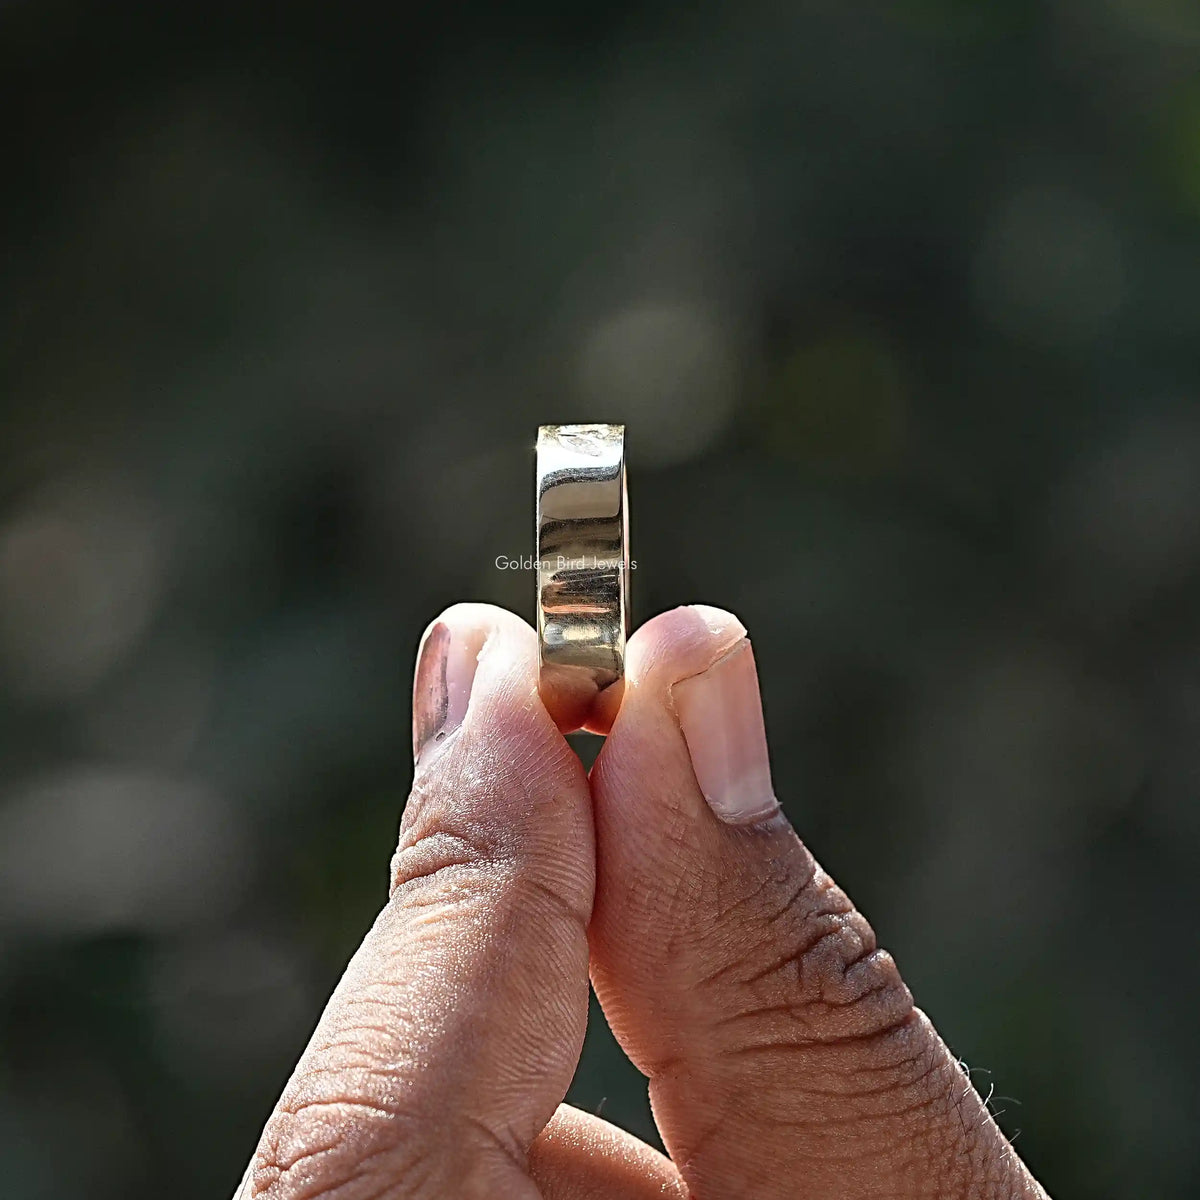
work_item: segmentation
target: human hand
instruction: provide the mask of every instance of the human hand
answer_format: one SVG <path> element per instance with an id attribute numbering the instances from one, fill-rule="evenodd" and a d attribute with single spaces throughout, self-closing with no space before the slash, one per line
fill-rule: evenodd
<path id="1" fill-rule="evenodd" d="M 543 1200 L 962 1198 L 1045 1197 L 910 994 L 866 921 L 808 853 L 779 809 L 772 790 L 753 653 L 740 622 L 720 610 L 697 606 L 656 616 L 629 639 L 625 694 L 618 714 L 592 714 L 595 725 L 612 727 L 589 780 L 538 695 L 536 635 L 521 619 L 488 605 L 457 605 L 431 626 L 422 643 L 414 692 L 415 777 L 393 862 L 391 896 L 345 972 L 264 1131 L 236 1200 L 432 1200 L 485 1197 Z M 614 1034 L 649 1083 L 654 1116 L 670 1159 L 598 1118 L 561 1105 L 583 1044 L 589 972 Z"/>

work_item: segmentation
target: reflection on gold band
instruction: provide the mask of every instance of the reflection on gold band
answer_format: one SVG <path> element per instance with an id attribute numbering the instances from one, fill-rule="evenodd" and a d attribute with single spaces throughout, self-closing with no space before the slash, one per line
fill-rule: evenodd
<path id="1" fill-rule="evenodd" d="M 628 612 L 627 504 L 624 459 L 624 427 L 620 425 L 542 425 L 537 443 L 537 506 L 538 618 L 542 692 L 569 693 L 584 702 L 623 678 Z"/>

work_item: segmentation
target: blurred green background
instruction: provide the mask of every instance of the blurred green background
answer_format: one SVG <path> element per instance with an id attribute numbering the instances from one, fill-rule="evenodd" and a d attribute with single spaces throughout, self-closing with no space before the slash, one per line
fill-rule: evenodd
<path id="1" fill-rule="evenodd" d="M 1200 9 L 1192 0 L 911 0 L 880 6 L 833 3 L 349 6 L 8 1 L 0 10 L 0 92 L 5 120 L 0 360 L 0 1176 L 5 1200 L 227 1196 L 335 978 L 379 905 L 410 772 L 408 683 L 416 638 L 444 603 L 473 597 L 532 614 L 532 580 L 493 561 L 531 551 L 533 435 L 543 420 L 627 421 L 638 616 L 697 599 L 734 608 L 758 647 L 778 789 L 805 839 L 871 917 L 919 997 L 1055 1197 L 1199 1195 L 1196 915 L 1200 883 Z M 649 1135 L 644 1085 L 595 1019 L 572 1099 Z"/>

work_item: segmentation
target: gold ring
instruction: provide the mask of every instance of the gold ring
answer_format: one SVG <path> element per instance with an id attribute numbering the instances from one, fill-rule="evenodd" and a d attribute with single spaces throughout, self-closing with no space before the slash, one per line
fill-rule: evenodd
<path id="1" fill-rule="evenodd" d="M 560 724 L 582 723 L 599 695 L 623 680 L 629 608 L 628 512 L 622 424 L 541 425 L 537 445 L 536 488 L 537 609 L 540 656 L 539 691 Z"/>

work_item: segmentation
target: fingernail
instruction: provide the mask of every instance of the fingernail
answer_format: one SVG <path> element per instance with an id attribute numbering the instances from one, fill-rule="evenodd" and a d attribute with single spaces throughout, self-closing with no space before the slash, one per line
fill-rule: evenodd
<path id="1" fill-rule="evenodd" d="M 487 638 L 487 630 L 457 628 L 439 620 L 427 631 L 420 648 L 414 682 L 413 707 L 413 743 L 414 761 L 420 765 L 431 751 L 462 725 L 468 710 L 472 686 L 478 665 L 478 658 Z"/>
<path id="2" fill-rule="evenodd" d="M 750 641 L 743 639 L 705 671 L 673 685 L 672 695 L 698 784 L 713 812 L 724 822 L 741 825 L 764 819 L 779 808 L 773 789 L 756 666 Z"/>

